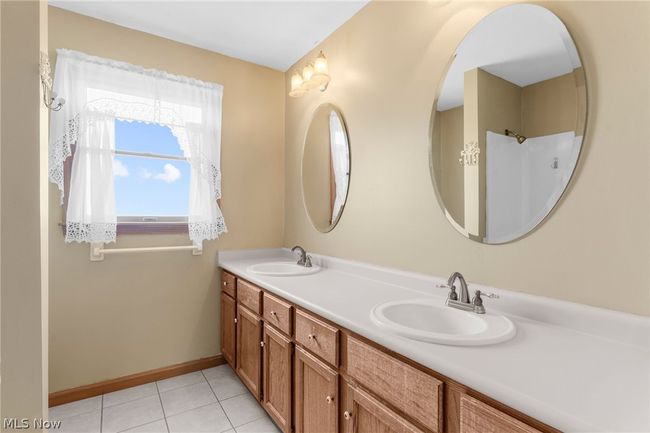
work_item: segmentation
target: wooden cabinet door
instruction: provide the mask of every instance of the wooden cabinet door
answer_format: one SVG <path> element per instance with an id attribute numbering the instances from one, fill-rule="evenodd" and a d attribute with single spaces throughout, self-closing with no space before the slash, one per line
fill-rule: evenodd
<path id="1" fill-rule="evenodd" d="M 231 367 L 235 368 L 236 346 L 236 302 L 232 297 L 223 292 L 221 294 L 221 350 L 224 358 Z"/>
<path id="2" fill-rule="evenodd" d="M 292 360 L 293 350 L 291 340 L 269 325 L 265 323 L 264 328 L 263 369 L 263 405 L 269 414 L 284 433 L 290 433 L 292 425 Z"/>
<path id="3" fill-rule="evenodd" d="M 382 398 L 387 403 L 402 413 L 406 414 L 420 425 L 424 426 L 433 432 L 443 432 L 443 382 L 405 362 L 398 359 L 358 339 L 348 336 L 344 342 L 345 351 L 344 356 L 346 373 L 365 389 Z"/>
<path id="4" fill-rule="evenodd" d="M 248 388 L 255 397 L 259 400 L 261 393 L 262 340 L 262 322 L 260 317 L 246 309 L 246 308 L 238 304 L 237 309 L 237 344 L 236 371 L 241 380 Z"/>
<path id="5" fill-rule="evenodd" d="M 295 347 L 295 433 L 338 433 L 338 377 L 337 372 L 315 357 L 299 347 Z"/>
<path id="6" fill-rule="evenodd" d="M 462 395 L 460 401 L 460 433 L 541 433 L 540 431 L 486 404 L 467 395 Z"/>
<path id="7" fill-rule="evenodd" d="M 389 408 L 366 392 L 349 384 L 344 382 L 341 394 L 342 403 L 341 408 L 342 426 L 341 433 L 423 433 L 424 431 L 417 427 L 402 416 Z"/>

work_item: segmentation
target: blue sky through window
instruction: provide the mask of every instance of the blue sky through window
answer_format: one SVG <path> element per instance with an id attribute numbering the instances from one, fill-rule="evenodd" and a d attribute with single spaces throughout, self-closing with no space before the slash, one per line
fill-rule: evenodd
<path id="1" fill-rule="evenodd" d="M 188 162 L 184 161 L 121 155 L 115 155 L 113 167 L 117 216 L 188 216 L 190 167 Z M 115 126 L 116 150 L 120 150 L 182 156 L 182 152 L 176 139 L 168 128 L 160 125 L 120 121 L 116 121 Z"/>

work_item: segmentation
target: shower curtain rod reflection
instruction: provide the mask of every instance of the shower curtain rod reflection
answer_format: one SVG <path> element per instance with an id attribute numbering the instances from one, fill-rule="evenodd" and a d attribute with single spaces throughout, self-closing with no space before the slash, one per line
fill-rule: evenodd
<path id="1" fill-rule="evenodd" d="M 511 136 L 515 137 L 518 143 L 521 144 L 528 138 L 514 131 L 507 129 L 505 129 L 505 135 L 507 136 Z"/>

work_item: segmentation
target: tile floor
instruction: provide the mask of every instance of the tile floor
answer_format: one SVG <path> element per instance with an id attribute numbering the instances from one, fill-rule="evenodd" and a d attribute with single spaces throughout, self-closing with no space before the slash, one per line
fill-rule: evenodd
<path id="1" fill-rule="evenodd" d="M 279 433 L 279 430 L 227 364 L 216 367 L 83 400 L 51 408 L 49 412 L 49 420 L 62 420 L 61 428 L 50 431 L 65 433 L 112 433 L 116 432 L 167 433 L 221 432 L 236 433 Z"/>

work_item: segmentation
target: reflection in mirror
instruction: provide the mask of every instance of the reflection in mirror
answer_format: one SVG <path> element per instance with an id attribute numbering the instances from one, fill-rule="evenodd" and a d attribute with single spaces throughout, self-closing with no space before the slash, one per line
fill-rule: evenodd
<path id="1" fill-rule="evenodd" d="M 344 122 L 339 110 L 331 104 L 322 104 L 314 113 L 306 136 L 302 164 L 302 181 L 304 202 L 309 216 L 315 228 L 322 232 L 328 232 L 332 230 L 340 218 L 346 201 L 349 183 L 350 171 L 350 156 L 348 138 Z"/>
<path id="2" fill-rule="evenodd" d="M 480 21 L 461 42 L 439 91 L 432 115 L 431 142 L 431 171 L 438 198 L 448 219 L 457 230 L 470 239 L 489 244 L 505 243 L 524 236 L 538 226 L 553 209 L 571 179 L 581 149 L 586 117 L 586 93 L 584 73 L 576 47 L 564 24 L 551 12 L 540 6 L 518 4 L 499 9 Z"/>

